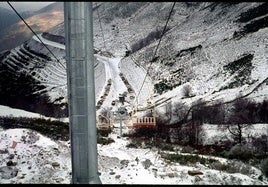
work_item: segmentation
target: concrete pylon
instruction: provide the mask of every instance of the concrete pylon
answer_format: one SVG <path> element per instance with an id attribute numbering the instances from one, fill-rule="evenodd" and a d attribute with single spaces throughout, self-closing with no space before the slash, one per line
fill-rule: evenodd
<path id="1" fill-rule="evenodd" d="M 100 184 L 101 182 L 99 178 L 98 169 L 97 148 L 96 119 L 95 96 L 94 70 L 93 57 L 93 23 L 92 2 L 64 2 L 64 14 L 65 34 L 66 52 L 68 96 L 69 111 L 70 127 L 71 148 L 72 166 L 72 183 L 77 184 Z"/>

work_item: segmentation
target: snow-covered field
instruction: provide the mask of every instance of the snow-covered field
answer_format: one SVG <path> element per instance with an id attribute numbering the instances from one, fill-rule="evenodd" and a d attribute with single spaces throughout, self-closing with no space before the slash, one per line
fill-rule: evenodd
<path id="1" fill-rule="evenodd" d="M 211 169 L 208 166 L 198 163 L 191 165 L 182 165 L 165 160 L 160 155 L 161 151 L 156 148 L 148 149 L 126 147 L 130 142 L 127 137 L 119 138 L 120 130 L 120 126 L 117 122 L 113 131 L 109 136 L 116 142 L 106 145 L 98 144 L 98 167 L 102 184 L 167 184 L 196 184 L 215 185 L 219 184 L 232 185 L 236 184 L 245 185 L 267 185 L 268 181 L 265 177 L 262 181 L 257 178 L 262 174 L 260 170 L 254 167 L 250 167 L 248 174 L 232 173 Z M 69 184 L 71 181 L 71 166 L 70 141 L 56 141 L 48 138 L 30 129 L 10 129 L 6 130 L 0 129 L 0 183 L 4 184 L 27 183 L 48 183 Z M 220 138 L 223 134 L 219 133 L 217 128 L 213 125 L 205 124 L 207 140 Z M 202 156 L 212 158 L 226 164 L 233 164 L 228 160 L 220 157 Z M 255 135 L 260 135 L 263 131 L 264 125 L 256 125 L 261 128 L 251 129 L 251 132 L 258 133 Z M 17 110 L 21 116 L 28 117 L 35 116 L 34 113 L 29 113 Z M 202 172 L 203 174 L 192 176 L 187 173 L 194 170 Z M 9 108 L 5 108 L 5 115 L 9 115 L 15 111 Z M 123 125 L 123 133 L 128 132 L 128 128 Z M 240 162 L 241 167 L 247 165 Z M 180 153 L 178 150 L 174 153 Z"/>
<path id="2" fill-rule="evenodd" d="M 0 165 L 1 163 L 0 172 L 0 183 L 70 183 L 70 174 L 71 169 L 70 154 L 70 150 L 67 142 L 56 142 L 34 131 L 27 129 L 8 129 L 10 130 L 0 131 L 1 142 L 0 146 L 1 154 Z M 11 166 L 7 166 L 7 162 L 11 160 L 12 161 Z M 9 178 L 13 176 L 13 178 Z"/>

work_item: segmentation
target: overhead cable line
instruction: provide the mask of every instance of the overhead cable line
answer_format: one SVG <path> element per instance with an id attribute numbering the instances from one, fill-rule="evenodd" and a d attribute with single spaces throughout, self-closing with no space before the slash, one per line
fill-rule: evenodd
<path id="1" fill-rule="evenodd" d="M 64 69 L 65 67 L 54 54 L 43 42 L 41 39 L 30 26 L 31 25 L 28 25 L 26 21 L 24 19 L 16 10 L 9 2 L 8 0 L 7 2 L 9 5 L 14 11 L 18 16 L 31 31 L 39 40 L 44 46 L 52 55 L 62 66 Z"/>
<path id="2" fill-rule="evenodd" d="M 102 35 L 103 40 L 104 50 L 108 53 L 109 52 L 107 48 L 104 36 L 104 32 L 102 27 L 99 11 L 99 7 L 102 5 L 100 4 L 97 8 L 97 13 L 99 22 Z M 109 63 L 107 63 L 110 69 L 110 60 L 109 59 L 111 58 L 107 58 L 107 62 Z M 113 86 L 115 89 L 114 85 Z"/>
<path id="3" fill-rule="evenodd" d="M 97 13 L 99 22 L 102 35 L 104 46 L 104 48 L 107 52 L 106 44 L 105 43 L 104 34 L 102 26 L 100 17 L 99 12 L 99 7 L 101 6 L 100 4 L 97 8 Z"/>
<path id="4" fill-rule="evenodd" d="M 145 82 L 146 78 L 148 74 L 148 72 L 151 66 L 156 54 L 161 41 L 164 34 L 165 34 L 166 28 L 170 19 L 172 13 L 176 2 L 173 3 L 173 4 L 167 20 L 164 28 L 162 32 L 157 46 L 155 50 L 150 64 L 148 68 L 147 69 L 146 74 L 143 81 L 142 85 L 140 89 L 137 97 L 139 96 L 142 88 Z"/>

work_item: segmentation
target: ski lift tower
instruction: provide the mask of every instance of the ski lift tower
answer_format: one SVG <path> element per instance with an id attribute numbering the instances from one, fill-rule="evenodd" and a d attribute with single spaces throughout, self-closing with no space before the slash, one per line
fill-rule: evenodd
<path id="1" fill-rule="evenodd" d="M 77 184 L 99 184 L 101 183 L 98 172 L 96 120 L 95 96 L 95 92 L 93 54 L 93 23 L 92 2 L 88 2 L 64 2 L 64 17 L 65 31 L 66 53 L 67 74 L 68 96 L 70 127 L 71 150 L 72 166 L 72 183 Z"/>

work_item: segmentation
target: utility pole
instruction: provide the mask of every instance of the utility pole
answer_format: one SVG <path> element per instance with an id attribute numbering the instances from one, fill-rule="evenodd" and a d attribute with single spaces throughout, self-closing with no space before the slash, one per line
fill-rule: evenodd
<path id="1" fill-rule="evenodd" d="M 72 183 L 77 184 L 100 184 L 101 182 L 99 178 L 98 170 L 97 147 L 96 119 L 95 96 L 94 70 L 93 57 L 93 23 L 92 2 L 64 2 L 64 17 L 65 31 L 66 53 L 67 72 L 68 98 L 69 109 L 70 129 L 71 150 L 72 166 Z"/>
<path id="2" fill-rule="evenodd" d="M 126 108 L 121 106 L 120 108 L 119 106 L 117 113 L 120 120 L 120 139 L 122 136 L 122 120 L 125 119 L 125 118 L 127 114 L 127 109 Z"/>
<path id="3" fill-rule="evenodd" d="M 122 116 L 123 115 L 119 114 L 120 118 L 120 138 L 122 138 Z"/>

